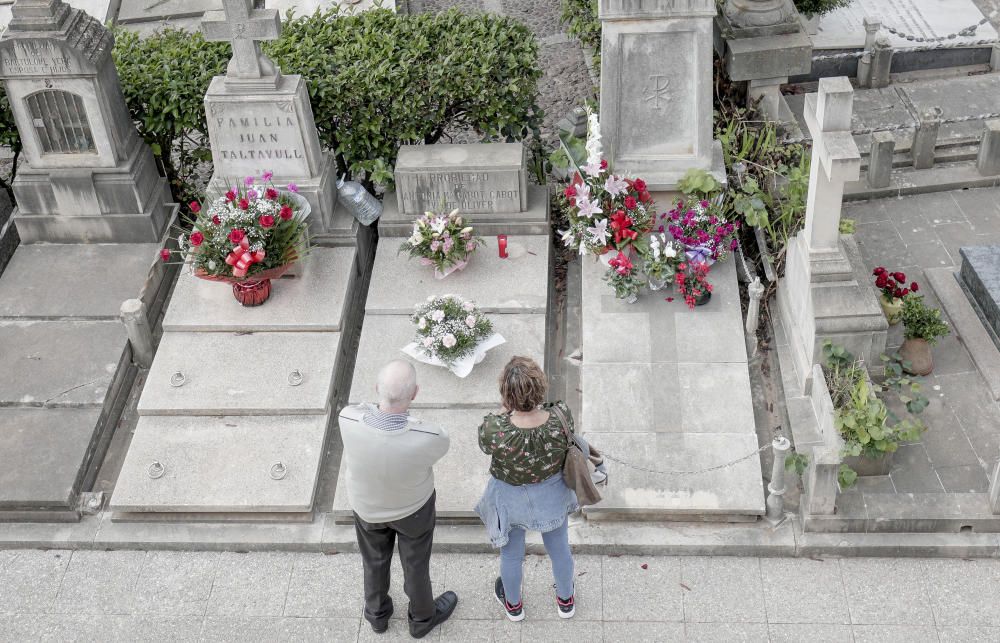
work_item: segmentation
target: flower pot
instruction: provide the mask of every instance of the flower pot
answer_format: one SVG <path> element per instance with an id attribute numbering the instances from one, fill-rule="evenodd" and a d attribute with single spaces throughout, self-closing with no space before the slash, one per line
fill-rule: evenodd
<path id="1" fill-rule="evenodd" d="M 904 362 L 909 364 L 909 368 L 906 368 L 906 372 L 913 375 L 927 375 L 931 373 L 933 369 L 933 362 L 931 346 L 926 340 L 919 338 L 910 338 L 904 340 L 899 352 Z"/>
<path id="2" fill-rule="evenodd" d="M 667 286 L 668 281 L 666 277 L 658 277 L 649 276 L 648 281 L 649 289 L 654 292 L 662 289 Z"/>
<path id="3" fill-rule="evenodd" d="M 630 293 L 627 297 L 623 298 L 623 301 L 628 304 L 633 304 L 637 303 L 638 299 L 638 293 Z"/>
<path id="4" fill-rule="evenodd" d="M 235 282 L 231 285 L 234 296 L 239 303 L 246 307 L 258 306 L 264 303 L 269 297 L 271 290 L 271 283 L 270 279 L 253 279 L 244 281 Z"/>
<path id="5" fill-rule="evenodd" d="M 843 459 L 843 463 L 850 467 L 860 476 L 881 476 L 888 475 L 891 470 L 893 461 L 892 457 L 892 453 L 885 453 L 877 458 L 870 458 L 863 456 L 848 456 Z"/>
<path id="6" fill-rule="evenodd" d="M 699 296 L 695 298 L 695 306 L 702 306 L 706 304 L 710 301 L 712 293 L 708 291 L 706 291 Z"/>
<path id="7" fill-rule="evenodd" d="M 879 301 L 889 325 L 894 325 L 900 321 L 903 302 L 901 298 L 894 298 L 891 300 L 887 300 L 885 295 L 879 296 Z"/>

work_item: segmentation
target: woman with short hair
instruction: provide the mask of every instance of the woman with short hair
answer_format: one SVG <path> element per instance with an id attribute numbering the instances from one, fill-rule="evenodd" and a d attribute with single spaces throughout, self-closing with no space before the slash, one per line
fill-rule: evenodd
<path id="1" fill-rule="evenodd" d="M 532 359 L 514 356 L 503 370 L 499 382 L 503 410 L 488 414 L 479 428 L 479 444 L 482 451 L 491 456 L 490 479 L 476 510 L 487 529 L 493 545 L 500 548 L 500 575 L 495 582 L 495 595 L 511 621 L 524 619 L 521 591 L 526 529 L 541 531 L 546 551 L 552 563 L 558 613 L 561 618 L 570 618 L 575 614 L 574 564 L 568 541 L 568 515 L 579 508 L 576 495 L 563 481 L 562 470 L 570 444 L 567 433 L 572 434 L 586 454 L 589 449 L 585 441 L 573 432 L 572 415 L 564 402 L 544 403 L 547 386 L 546 375 Z"/>

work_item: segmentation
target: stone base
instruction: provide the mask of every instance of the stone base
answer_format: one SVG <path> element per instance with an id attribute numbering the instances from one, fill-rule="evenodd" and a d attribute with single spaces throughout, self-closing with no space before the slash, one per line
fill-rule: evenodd
<path id="1" fill-rule="evenodd" d="M 727 45 L 725 58 L 726 70 L 731 80 L 738 81 L 801 75 L 808 74 L 811 67 L 812 46 L 808 35 L 802 29 L 794 33 L 745 38 L 731 38 L 726 40 Z"/>
<path id="2" fill-rule="evenodd" d="M 519 235 L 549 235 L 549 215 L 550 205 L 548 187 L 531 184 L 527 184 L 527 211 L 518 213 L 472 214 L 466 217 L 475 228 L 476 233 L 482 236 L 490 236 L 498 234 Z M 418 217 L 401 213 L 398 206 L 396 194 L 388 191 L 383 198 L 383 212 L 378 223 L 379 237 L 409 237 L 413 231 L 413 221 Z"/>
<path id="3" fill-rule="evenodd" d="M 888 331 L 888 324 L 880 307 L 856 242 L 851 235 L 841 235 L 839 259 L 836 263 L 838 272 L 842 260 L 851 268 L 848 274 L 823 273 L 823 266 L 812 260 L 801 232 L 790 241 L 785 276 L 779 283 L 777 295 L 782 325 L 787 333 L 796 375 L 795 380 L 800 393 L 809 391 L 813 365 L 820 362 L 822 342 L 827 339 L 844 347 L 871 367 L 879 363 L 879 357 L 885 350 Z"/>
<path id="4" fill-rule="evenodd" d="M 712 143 L 711 156 L 703 159 L 695 158 L 686 158 L 682 160 L 668 162 L 664 161 L 650 161 L 645 164 L 631 164 L 626 168 L 629 173 L 643 178 L 652 192 L 673 192 L 677 190 L 677 185 L 689 169 L 700 169 L 705 170 L 723 184 L 727 184 L 727 175 L 721 143 L 715 139 Z"/>
<path id="5" fill-rule="evenodd" d="M 162 202 L 152 207 L 148 213 L 135 215 L 117 214 L 87 216 L 81 215 L 66 216 L 60 215 L 25 215 L 17 208 L 12 217 L 23 244 L 45 243 L 64 244 L 87 243 L 147 243 L 159 241 L 176 211 L 176 205 L 169 202 L 169 192 L 165 191 Z"/>

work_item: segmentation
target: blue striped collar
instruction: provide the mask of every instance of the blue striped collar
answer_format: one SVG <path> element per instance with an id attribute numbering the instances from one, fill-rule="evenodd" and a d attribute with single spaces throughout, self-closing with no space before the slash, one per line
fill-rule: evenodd
<path id="1" fill-rule="evenodd" d="M 382 411 L 375 405 L 368 404 L 363 419 L 366 424 L 380 431 L 393 432 L 405 430 L 409 420 L 409 413 L 386 413 Z"/>

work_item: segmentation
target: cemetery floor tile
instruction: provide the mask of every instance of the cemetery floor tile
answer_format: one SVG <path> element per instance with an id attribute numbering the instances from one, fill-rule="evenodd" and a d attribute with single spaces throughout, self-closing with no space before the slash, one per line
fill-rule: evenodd
<path id="1" fill-rule="evenodd" d="M 993 188 L 954 191 L 950 193 L 953 199 L 966 219 L 978 233 L 996 232 L 1000 221 L 1000 191 Z"/>
<path id="2" fill-rule="evenodd" d="M 856 224 L 857 236 L 862 253 L 868 263 L 875 265 L 908 265 L 912 263 L 902 239 L 893 222 L 889 221 Z"/>
<path id="3" fill-rule="evenodd" d="M 494 579 L 499 576 L 499 558 L 495 556 L 484 556 L 469 554 L 448 555 L 442 562 L 444 570 L 443 579 L 444 588 L 455 592 L 459 597 L 459 603 L 453 618 L 481 620 L 502 620 L 508 622 L 493 594 Z M 536 598 L 526 604 L 530 614 L 543 608 L 543 604 Z M 441 557 L 432 557 L 432 565 Z M 439 576 L 432 571 L 432 581 Z"/>
<path id="4" fill-rule="evenodd" d="M 681 562 L 681 578 L 685 620 L 691 622 L 739 622 L 766 623 L 759 564 L 757 560 L 726 557 L 682 557 Z"/>
<path id="5" fill-rule="evenodd" d="M 602 556 L 602 576 L 604 596 L 603 605 L 604 620 L 609 622 L 652 621 L 679 622 L 684 620 L 681 580 L 681 567 L 679 557 L 633 556 Z"/>
<path id="6" fill-rule="evenodd" d="M 228 617 L 210 616 L 205 619 L 201 640 L 208 641 L 293 641 L 305 643 L 346 643 L 358 640 L 360 619 L 324 618 L 305 619 L 281 617 Z"/>
<path id="7" fill-rule="evenodd" d="M 532 609 L 530 619 L 534 621 L 561 621 L 555 600 L 556 594 L 551 562 L 548 556 L 536 555 L 528 555 L 524 561 L 523 599 Z M 575 621 L 599 621 L 607 617 L 602 606 L 604 593 L 602 557 L 591 555 L 574 555 L 574 575 L 576 610 Z M 486 582 L 484 588 L 492 588 L 492 583 Z"/>
<path id="8" fill-rule="evenodd" d="M 964 343 L 953 334 L 939 339 L 933 350 L 934 368 L 934 375 L 939 376 L 951 375 L 961 373 L 976 373 L 976 367 Z M 925 303 L 930 306 L 936 304 L 925 299 Z"/>
<path id="9" fill-rule="evenodd" d="M 604 623 L 600 622 L 578 620 L 575 616 L 575 618 L 559 623 L 560 638 L 565 637 L 563 640 L 585 643 L 600 643 L 606 640 Z M 554 627 L 551 622 L 528 619 L 522 623 L 522 641 L 543 641 L 549 638 Z M 608 624 L 608 629 L 611 629 L 614 635 L 613 624 Z"/>
<path id="10" fill-rule="evenodd" d="M 214 552 L 148 551 L 143 563 L 132 599 L 132 612 L 140 614 L 174 615 L 178 616 L 189 615 L 203 616 L 212 589 L 220 553 Z"/>
<path id="11" fill-rule="evenodd" d="M 53 611 L 65 614 L 129 614 L 132 608 L 132 598 L 145 558 L 145 551 L 121 551 L 107 552 L 80 550 L 73 553 L 63 578 Z"/>
<path id="12" fill-rule="evenodd" d="M 957 265 L 958 258 L 950 255 L 944 245 L 939 240 L 930 240 L 922 242 L 910 244 L 900 257 L 905 263 L 914 262 L 923 270 Z M 879 264 L 879 260 L 875 260 L 872 264 Z"/>
<path id="13" fill-rule="evenodd" d="M 493 609 L 499 618 L 491 620 L 473 620 L 453 617 L 440 626 L 440 639 L 444 641 L 450 641 L 474 643 L 493 643 L 497 642 L 512 643 L 519 643 L 522 639 L 521 635 L 523 623 L 515 623 L 502 616 L 500 607 L 490 594 Z M 456 611 L 456 616 L 462 608 L 462 602 L 466 599 L 465 595 L 459 594 L 459 605 Z"/>
<path id="14" fill-rule="evenodd" d="M 850 624 L 850 616 L 838 559 L 817 560 L 804 558 L 792 559 L 775 559 L 760 559 L 763 587 L 769 623 L 813 623 Z M 813 640 L 803 630 L 800 640 Z M 806 588 L 810 591 L 787 591 L 788 588 Z M 786 640 L 782 635 L 778 640 Z M 776 635 L 772 628 L 772 636 Z"/>
<path id="15" fill-rule="evenodd" d="M 52 641 L 82 643 L 98 641 L 102 643 L 131 643 L 135 641 L 168 641 L 172 643 L 193 643 L 201 640 L 203 617 L 163 617 L 81 614 L 56 614 L 52 615 L 18 615 L 6 617 L 0 616 L 0 631 L 12 641 Z"/>
<path id="16" fill-rule="evenodd" d="M 945 491 L 927 454 L 922 443 L 901 445 L 893 455 L 892 468 L 889 475 L 893 484 L 895 491 L 899 493 L 939 493 Z"/>
<path id="17" fill-rule="evenodd" d="M 948 561 L 937 559 L 923 560 L 924 574 L 929 599 L 937 626 L 963 625 L 968 626 L 1000 626 L 1000 568 L 994 565 L 982 565 L 974 561 Z"/>
<path id="18" fill-rule="evenodd" d="M 71 557 L 71 552 L 67 550 L 15 550 L 0 558 L 0 613 L 21 614 L 37 614 L 51 611 L 64 575 Z"/>
<path id="19" fill-rule="evenodd" d="M 938 643 L 938 635 L 933 625 L 883 625 L 874 624 L 870 625 L 854 625 L 852 629 L 855 643 Z"/>
<path id="20" fill-rule="evenodd" d="M 952 467 L 940 467 L 935 470 L 946 492 L 953 493 L 984 493 L 989 491 L 989 480 L 983 466 L 977 464 Z"/>
<path id="21" fill-rule="evenodd" d="M 295 557 L 283 611 L 285 617 L 323 617 L 352 618 L 360 617 L 363 606 L 359 599 L 363 594 L 360 558 L 352 556 L 314 554 Z M 400 582 L 400 578 L 393 578 L 394 582 Z"/>
<path id="22" fill-rule="evenodd" d="M 246 616 L 251 617 L 280 616 L 283 611 L 291 575 L 292 555 L 276 552 L 258 552 L 242 553 L 223 552 L 219 560 L 218 568 L 207 608 L 208 616 Z M 209 631 L 208 622 L 205 631 Z M 263 620 L 260 625 L 267 625 Z"/>
<path id="23" fill-rule="evenodd" d="M 851 622 L 857 625 L 934 625 L 934 617 L 927 596 L 927 586 L 921 561 L 901 558 L 869 559 L 848 559 L 839 560 L 850 612 Z"/>
<path id="24" fill-rule="evenodd" d="M 769 624 L 770 643 L 800 643 L 805 640 L 814 643 L 853 643 L 854 639 L 850 625 L 826 624 L 819 623 L 815 624 Z"/>
<path id="25" fill-rule="evenodd" d="M 938 627 L 939 643 L 994 643 L 1000 639 L 1000 627 L 953 626 Z"/>
<path id="26" fill-rule="evenodd" d="M 959 252 L 959 248 L 969 244 L 969 240 L 974 238 L 975 234 L 970 224 L 962 222 L 935 224 L 934 229 L 936 236 L 944 246 L 955 265 L 961 264 L 961 258 Z"/>
<path id="27" fill-rule="evenodd" d="M 769 643 L 768 625 L 761 623 L 695 623 L 687 622 L 684 627 L 687 638 L 677 640 L 685 640 L 689 643 L 718 643 L 724 641 L 739 641 L 747 643 Z M 724 612 L 726 607 L 720 606 L 719 612 Z M 651 639 L 630 639 L 634 641 Z"/>

